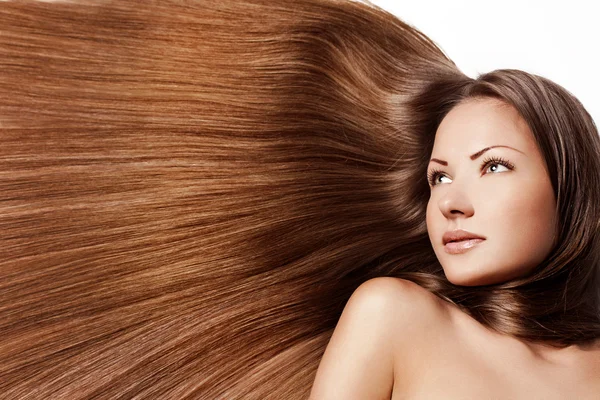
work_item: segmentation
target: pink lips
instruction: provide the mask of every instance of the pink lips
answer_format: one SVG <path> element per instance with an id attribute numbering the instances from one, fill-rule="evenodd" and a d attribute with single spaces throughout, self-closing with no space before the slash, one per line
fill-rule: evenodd
<path id="1" fill-rule="evenodd" d="M 466 252 L 476 246 L 480 243 L 485 240 L 485 237 L 480 236 L 467 231 L 462 230 L 458 229 L 459 230 L 450 231 L 446 232 L 443 236 L 443 242 L 445 251 L 450 254 L 461 254 Z"/>
<path id="2" fill-rule="evenodd" d="M 466 252 L 480 243 L 484 241 L 484 239 L 469 239 L 467 240 L 459 241 L 455 242 L 451 242 L 447 243 L 444 247 L 445 251 L 450 254 L 461 254 Z"/>

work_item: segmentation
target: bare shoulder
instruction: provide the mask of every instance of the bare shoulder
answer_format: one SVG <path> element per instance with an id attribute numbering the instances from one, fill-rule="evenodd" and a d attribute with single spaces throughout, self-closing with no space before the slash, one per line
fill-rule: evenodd
<path id="1" fill-rule="evenodd" d="M 395 334 L 393 350 L 394 366 L 394 383 L 393 392 L 406 393 L 419 378 L 424 369 L 430 368 L 430 360 L 435 359 L 437 350 L 451 342 L 450 338 L 456 336 L 456 331 L 453 314 L 459 310 L 416 283 L 398 278 L 395 282 L 388 282 L 384 284 L 395 285 L 399 288 L 395 294 L 390 294 L 397 310 L 392 321 Z"/>
<path id="2" fill-rule="evenodd" d="M 347 306 L 355 306 L 351 308 L 367 307 L 372 311 L 383 313 L 387 317 L 386 322 L 402 332 L 413 327 L 419 328 L 419 322 L 428 324 L 447 313 L 447 308 L 442 300 L 424 288 L 409 280 L 391 277 L 380 277 L 366 281 L 358 287 L 351 297 Z"/>
<path id="3" fill-rule="evenodd" d="M 427 335 L 428 330 L 439 332 L 439 328 L 450 327 L 451 319 L 449 304 L 414 282 L 404 279 L 389 277 L 382 277 L 369 280 L 360 286 L 353 295 L 359 303 L 367 304 L 371 303 L 371 307 L 387 316 L 387 325 L 393 333 L 396 359 L 406 359 L 419 340 Z"/>
<path id="4" fill-rule="evenodd" d="M 366 398 L 383 399 L 390 399 L 396 376 L 395 370 L 399 355 L 406 355 L 414 343 L 409 337 L 430 326 L 437 315 L 443 313 L 442 308 L 434 296 L 413 282 L 397 278 L 387 277 L 379 277 L 365 282 L 356 289 L 348 301 L 326 349 L 318 369 L 310 399 L 362 399 Z"/>
<path id="5" fill-rule="evenodd" d="M 388 347 L 393 359 L 392 364 L 393 372 L 393 392 L 406 393 L 419 378 L 423 370 L 430 367 L 429 360 L 435 359 L 437 352 L 452 341 L 458 334 L 455 313 L 462 313 L 455 307 L 414 282 L 397 278 L 386 277 L 373 279 L 362 284 L 352 296 L 357 296 L 358 302 L 365 304 L 371 303 L 371 307 L 387 317 L 385 326 L 388 331 L 393 333 Z"/>
<path id="6" fill-rule="evenodd" d="M 343 312 L 368 314 L 372 319 L 376 318 L 381 325 L 392 332 L 392 336 L 397 337 L 401 334 L 417 333 L 418 330 L 447 318 L 448 309 L 445 302 L 421 286 L 409 280 L 391 277 L 377 277 L 369 280 L 360 285 L 351 296 Z"/>

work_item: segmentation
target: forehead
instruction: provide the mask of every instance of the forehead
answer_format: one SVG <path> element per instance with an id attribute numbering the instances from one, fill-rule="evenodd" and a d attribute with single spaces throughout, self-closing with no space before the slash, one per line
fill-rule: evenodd
<path id="1" fill-rule="evenodd" d="M 535 140 L 527 124 L 514 107 L 498 100 L 485 98 L 486 99 L 470 99 L 461 103 L 453 108 L 442 121 L 437 130 L 434 145 L 434 152 L 453 153 L 467 153 L 471 154 L 485 147 L 493 145 L 508 145 L 519 149 L 525 152 L 537 151 Z"/>

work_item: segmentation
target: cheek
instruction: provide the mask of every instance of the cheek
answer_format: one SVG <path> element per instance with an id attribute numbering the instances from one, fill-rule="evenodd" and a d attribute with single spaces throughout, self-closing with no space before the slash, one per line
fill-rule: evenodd
<path id="1" fill-rule="evenodd" d="M 545 257 L 550 250 L 552 245 L 555 233 L 556 209 L 556 205 L 553 192 L 551 186 L 547 187 L 538 187 L 534 190 L 530 192 L 530 201 L 522 203 L 521 212 L 524 223 L 523 235 L 528 235 L 522 238 L 525 245 L 526 243 L 540 261 Z"/>
<path id="2" fill-rule="evenodd" d="M 493 197 L 494 201 L 485 202 L 480 204 L 481 209 L 485 210 L 484 224 L 496 238 L 497 243 L 501 243 L 501 247 L 510 253 L 514 258 L 530 259 L 536 262 L 541 261 L 549 251 L 553 240 L 555 223 L 555 204 L 554 195 L 549 182 L 545 185 L 535 184 L 525 182 L 519 185 L 507 185 L 495 192 Z"/>
<path id="3" fill-rule="evenodd" d="M 440 228 L 441 221 L 443 218 L 437 205 L 434 200 L 430 200 L 427 205 L 426 214 L 426 224 L 428 236 L 431 244 L 435 251 L 437 252 L 437 247 L 443 233 Z"/>

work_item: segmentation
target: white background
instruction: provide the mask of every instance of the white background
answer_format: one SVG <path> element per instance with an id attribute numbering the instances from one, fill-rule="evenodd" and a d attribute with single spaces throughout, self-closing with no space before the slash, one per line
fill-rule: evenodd
<path id="1" fill-rule="evenodd" d="M 479 74 L 502 68 L 518 69 L 546 77 L 561 85 L 577 97 L 593 117 L 597 128 L 600 124 L 600 4 L 592 0 L 571 0 L 567 1 L 545 0 L 495 0 L 370 0 L 374 4 L 386 10 L 418 29 L 434 41 L 443 51 L 466 74 L 474 78 Z"/>

